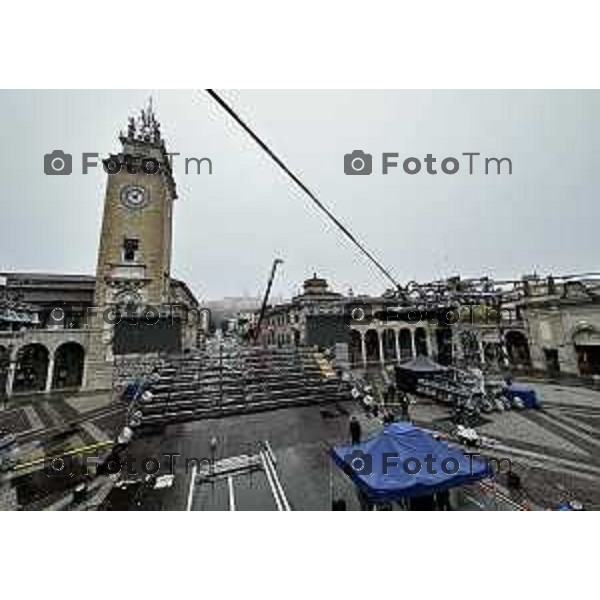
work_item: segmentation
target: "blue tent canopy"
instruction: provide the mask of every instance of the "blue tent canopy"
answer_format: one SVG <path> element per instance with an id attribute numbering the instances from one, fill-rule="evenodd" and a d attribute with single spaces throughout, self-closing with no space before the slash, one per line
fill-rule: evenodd
<path id="1" fill-rule="evenodd" d="M 432 437 L 429 433 L 408 423 L 393 423 L 385 428 L 380 434 L 360 444 L 335 446 L 330 450 L 334 461 L 366 495 L 370 499 L 376 501 L 396 500 L 404 497 L 424 495 L 475 482 L 490 475 L 487 463 L 472 456 L 467 456 L 459 450 L 453 449 L 447 444 Z"/>
<path id="2" fill-rule="evenodd" d="M 512 399 L 516 397 L 520 398 L 525 408 L 539 408 L 541 407 L 535 391 L 532 387 L 521 384 L 513 383 L 507 387 L 507 395 Z"/>

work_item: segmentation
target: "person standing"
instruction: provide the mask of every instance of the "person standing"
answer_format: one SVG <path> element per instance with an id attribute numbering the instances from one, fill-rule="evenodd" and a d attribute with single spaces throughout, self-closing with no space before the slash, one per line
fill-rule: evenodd
<path id="1" fill-rule="evenodd" d="M 354 446 L 354 444 L 359 444 L 361 440 L 361 426 L 357 418 L 353 415 L 350 420 L 349 428 L 350 430 L 351 442 Z"/>
<path id="2" fill-rule="evenodd" d="M 399 401 L 401 408 L 401 419 L 404 421 L 410 421 L 409 409 L 409 405 L 410 401 L 407 392 L 401 392 Z"/>

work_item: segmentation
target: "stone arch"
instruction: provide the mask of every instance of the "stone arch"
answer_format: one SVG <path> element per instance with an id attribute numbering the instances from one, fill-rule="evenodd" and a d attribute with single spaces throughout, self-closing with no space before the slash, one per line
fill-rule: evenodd
<path id="1" fill-rule="evenodd" d="M 400 360 L 408 360 L 413 358 L 412 341 L 412 334 L 410 328 L 402 328 L 399 333 Z"/>
<path id="2" fill-rule="evenodd" d="M 579 373 L 583 376 L 600 374 L 600 330 L 594 326 L 586 322 L 580 322 L 574 328 L 572 334 L 572 338 L 575 351 L 577 358 Z"/>
<path id="3" fill-rule="evenodd" d="M 501 346 L 499 342 L 483 342 L 483 346 L 484 358 L 485 363 L 490 366 L 497 366 L 501 363 L 502 355 L 502 350 Z"/>
<path id="4" fill-rule="evenodd" d="M 384 361 L 389 362 L 394 362 L 397 360 L 396 353 L 396 334 L 394 330 L 388 328 L 383 331 L 382 336 L 383 351 L 384 357 Z"/>
<path id="5" fill-rule="evenodd" d="M 415 347 L 417 356 L 428 356 L 427 334 L 424 328 L 419 327 L 414 331 L 415 339 Z"/>
<path id="6" fill-rule="evenodd" d="M 13 386 L 13 391 L 17 393 L 23 393 L 43 391 L 45 390 L 47 378 L 49 361 L 49 352 L 47 347 L 39 343 L 34 342 L 23 346 L 17 352 L 15 376 Z"/>
<path id="7" fill-rule="evenodd" d="M 77 342 L 70 341 L 62 344 L 56 349 L 54 356 L 54 369 L 52 383 L 52 389 L 78 388 L 82 386 L 85 355 L 85 351 L 82 345 Z"/>
<path id="8" fill-rule="evenodd" d="M 452 364 L 453 360 L 453 345 L 452 328 L 448 326 L 443 327 L 438 327 L 435 332 L 437 348 L 437 359 L 440 364 L 448 366 Z"/>
<path id="9" fill-rule="evenodd" d="M 374 363 L 380 361 L 379 342 L 379 337 L 378 332 L 374 329 L 369 329 L 365 334 L 365 339 L 366 357 L 367 363 Z"/>
<path id="10" fill-rule="evenodd" d="M 590 323 L 583 321 L 579 321 L 573 328 L 571 334 L 571 339 L 575 345 L 600 345 L 600 330 Z"/>
<path id="11" fill-rule="evenodd" d="M 363 365 L 362 350 L 362 341 L 360 332 L 356 330 L 351 330 L 350 335 L 349 354 L 350 362 L 353 367 L 359 367 Z"/>
<path id="12" fill-rule="evenodd" d="M 505 342 L 509 360 L 511 365 L 527 367 L 531 366 L 531 362 L 528 341 L 523 332 L 511 330 L 505 334 Z"/>
<path id="13" fill-rule="evenodd" d="M 473 330 L 465 330 L 460 333 L 460 343 L 462 352 L 464 359 L 467 364 L 476 365 L 480 363 L 482 358 L 480 354 L 480 350 L 477 335 Z"/>

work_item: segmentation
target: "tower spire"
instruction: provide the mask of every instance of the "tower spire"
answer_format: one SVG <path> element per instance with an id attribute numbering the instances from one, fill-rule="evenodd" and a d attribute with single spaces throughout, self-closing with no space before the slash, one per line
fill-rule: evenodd
<path id="1" fill-rule="evenodd" d="M 149 95 L 146 106 L 140 110 L 138 118 L 130 117 L 129 120 L 127 134 L 128 139 L 133 140 L 147 142 L 159 145 L 162 141 L 160 128 L 160 124 L 155 115 L 152 95 Z"/>

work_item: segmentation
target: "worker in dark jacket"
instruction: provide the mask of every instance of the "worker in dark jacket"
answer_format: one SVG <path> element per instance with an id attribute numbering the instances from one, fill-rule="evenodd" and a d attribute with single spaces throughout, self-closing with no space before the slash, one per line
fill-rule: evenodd
<path id="1" fill-rule="evenodd" d="M 361 427 L 359 422 L 356 416 L 352 416 L 350 420 L 349 429 L 350 429 L 351 443 L 354 444 L 359 444 L 361 440 Z"/>
<path id="2" fill-rule="evenodd" d="M 401 392 L 399 396 L 399 402 L 401 409 L 401 419 L 404 421 L 409 421 L 410 419 L 409 408 L 410 400 L 408 396 L 405 392 Z"/>

